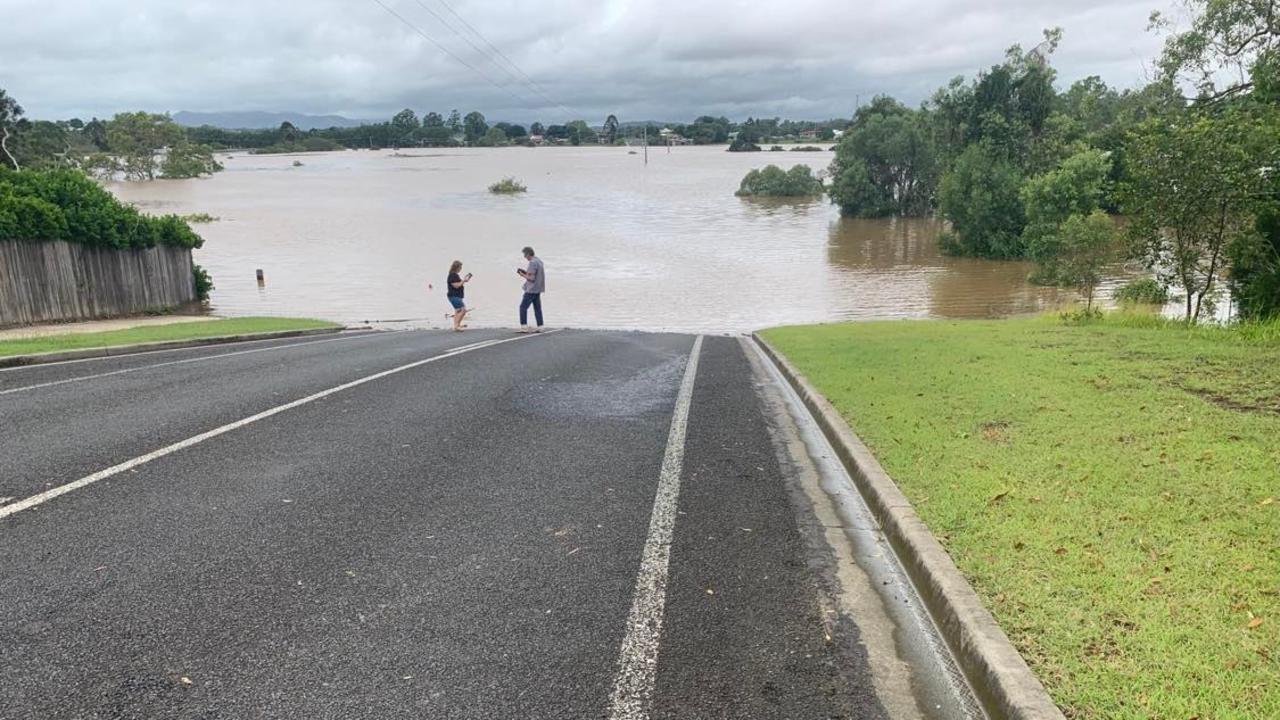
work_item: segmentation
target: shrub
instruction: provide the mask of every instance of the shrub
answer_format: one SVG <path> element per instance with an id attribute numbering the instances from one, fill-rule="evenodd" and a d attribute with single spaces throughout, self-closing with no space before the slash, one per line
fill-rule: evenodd
<path id="1" fill-rule="evenodd" d="M 727 150 L 730 152 L 758 152 L 763 149 L 749 138 L 741 134 L 730 144 Z"/>
<path id="2" fill-rule="evenodd" d="M 489 188 L 489 192 L 497 194 L 511 194 L 527 192 L 527 187 L 512 177 L 507 177 L 493 184 Z"/>
<path id="3" fill-rule="evenodd" d="M 790 151 L 793 152 L 822 152 L 824 149 L 820 147 L 809 145 L 804 146 L 792 147 Z"/>
<path id="4" fill-rule="evenodd" d="M 216 289 L 208 272 L 201 266 L 197 264 L 193 264 L 193 281 L 197 300 L 204 301 L 208 299 L 210 291 Z"/>
<path id="5" fill-rule="evenodd" d="M 996 258 L 1014 258 L 1023 256 L 1025 251 L 1022 236 L 1025 223 L 1023 206 L 1019 194 L 1023 179 L 1020 171 L 1014 164 L 982 144 L 970 145 L 958 158 L 953 170 L 942 179 L 939 196 L 942 213 L 952 225 L 953 239 L 942 249 L 955 254 Z"/>
<path id="6" fill-rule="evenodd" d="M 740 197 L 813 197 L 823 194 L 823 182 L 812 174 L 812 170 L 806 165 L 797 165 L 786 171 L 775 165 L 769 165 L 764 168 L 751 171 L 744 177 L 736 194 Z"/>
<path id="7" fill-rule="evenodd" d="M 1167 287 L 1154 278 L 1142 278 L 1128 282 L 1115 292 L 1114 297 L 1118 302 L 1129 304 L 1140 304 L 1163 305 L 1169 302 L 1169 293 Z"/>
<path id="8" fill-rule="evenodd" d="M 200 246 L 203 242 L 184 220 L 175 215 L 151 217 L 120 201 L 80 171 L 66 169 L 43 171 L 0 169 L 0 240 L 37 240 L 60 239 L 92 246 L 119 248 L 136 248 L 163 245 L 192 248 Z"/>
<path id="9" fill-rule="evenodd" d="M 182 214 L 181 219 L 189 223 L 211 223 L 219 220 L 219 217 L 202 212 L 183 215 Z"/>
<path id="10" fill-rule="evenodd" d="M 1105 182 L 1112 165 L 1106 153 L 1092 149 L 1082 151 L 1066 159 L 1055 169 L 1029 179 L 1020 189 L 1020 198 L 1025 209 L 1027 224 L 1022 234 L 1027 254 L 1041 266 L 1040 276 L 1051 279 L 1055 272 L 1056 260 L 1061 251 L 1059 228 L 1072 215 L 1087 216 L 1099 207 L 1105 191 Z"/>
<path id="11" fill-rule="evenodd" d="M 1091 311 L 1095 291 L 1101 280 L 1102 270 L 1112 257 L 1115 243 L 1115 227 L 1110 217 L 1100 210 L 1095 210 L 1089 215 L 1071 215 L 1060 226 L 1057 232 L 1059 247 L 1056 266 L 1059 279 L 1078 290 L 1086 299 L 1086 309 Z"/>

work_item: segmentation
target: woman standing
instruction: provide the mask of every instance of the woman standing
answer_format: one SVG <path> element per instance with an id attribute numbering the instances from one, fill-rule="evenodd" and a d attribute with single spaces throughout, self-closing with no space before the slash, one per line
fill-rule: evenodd
<path id="1" fill-rule="evenodd" d="M 467 313 L 464 299 L 465 295 L 465 285 L 473 278 L 470 272 L 464 277 L 459 274 L 463 266 L 462 262 L 455 260 L 451 265 L 447 280 L 447 298 L 454 310 L 453 319 L 453 330 L 460 332 L 466 328 L 461 324 Z"/>

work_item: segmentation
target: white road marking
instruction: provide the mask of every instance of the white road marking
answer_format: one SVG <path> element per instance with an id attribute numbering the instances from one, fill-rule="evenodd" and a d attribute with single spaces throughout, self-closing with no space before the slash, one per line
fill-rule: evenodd
<path id="1" fill-rule="evenodd" d="M 281 350 L 318 344 L 323 344 L 384 336 L 395 333 L 388 332 L 384 333 L 372 333 L 314 341 L 292 343 L 263 348 L 259 348 L 158 363 L 147 365 L 53 381 L 14 388 L 0 390 L 0 396 L 20 392 L 124 374 L 161 367 L 214 360 L 228 357 Z M 41 367 L 41 364 L 22 368 Z"/>
<path id="2" fill-rule="evenodd" d="M 693 345 L 678 394 L 662 465 L 647 538 L 643 551 L 625 636 L 622 642 L 609 713 L 610 720 L 647 720 L 651 710 L 664 609 L 672 537 L 676 518 L 689 411 L 703 337 L 699 335 Z"/>
<path id="3" fill-rule="evenodd" d="M 474 350 L 523 339 L 528 336 L 519 336 L 510 338 L 477 343 L 377 373 L 333 387 L 219 427 L 126 461 L 71 482 L 53 488 L 10 505 L 0 506 L 0 519 L 39 505 L 60 496 L 210 439 L 286 411 L 326 397 L 385 377 Z"/>

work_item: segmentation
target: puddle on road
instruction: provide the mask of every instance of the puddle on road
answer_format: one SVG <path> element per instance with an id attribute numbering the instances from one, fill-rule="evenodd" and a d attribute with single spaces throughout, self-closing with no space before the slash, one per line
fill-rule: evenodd
<path id="1" fill-rule="evenodd" d="M 655 413 L 669 413 L 681 380 L 687 357 L 681 353 L 664 359 L 655 364 L 625 375 L 612 376 L 586 382 L 557 381 L 554 376 L 520 392 L 514 404 L 518 411 L 543 417 L 573 419 L 591 418 L 600 419 L 623 419 L 636 418 Z"/>

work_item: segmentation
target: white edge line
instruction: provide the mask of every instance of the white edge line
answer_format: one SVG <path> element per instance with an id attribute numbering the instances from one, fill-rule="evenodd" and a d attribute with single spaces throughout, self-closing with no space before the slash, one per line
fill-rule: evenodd
<path id="1" fill-rule="evenodd" d="M 382 336 L 387 336 L 406 331 L 387 331 L 381 334 L 375 332 L 336 338 L 289 343 L 268 347 L 237 351 L 164 362 L 93 374 L 0 390 L 0 396 L 14 393 L 119 375 L 168 366 L 215 360 L 228 357 L 290 349 L 320 344 L 367 339 Z M 9 369 L 44 367 L 58 363 L 50 363 L 41 365 L 24 366 Z"/>
<path id="2" fill-rule="evenodd" d="M 626 631 L 621 647 L 608 717 L 612 720 L 647 720 L 651 710 L 665 601 L 672 536 L 676 519 L 689 412 L 703 338 L 701 334 L 696 338 L 688 359 L 673 415 L 654 502 L 647 539 L 644 546 Z"/>
<path id="3" fill-rule="evenodd" d="M 277 342 L 300 339 L 304 340 L 312 336 L 298 335 L 287 337 L 274 337 L 174 348 L 154 349 L 116 355 L 106 355 L 42 363 L 27 364 L 0 368 L 0 373 L 13 372 L 73 364 L 93 362 L 113 359 L 118 360 L 134 357 L 158 355 L 181 352 L 189 352 L 233 345 L 246 345 L 269 342 Z M 338 330 L 335 334 L 350 335 L 340 339 L 406 332 L 410 330 L 370 330 L 366 331 L 356 330 Z M 87 349 L 120 349 L 128 346 L 105 346 L 100 348 L 84 348 Z"/>
<path id="4" fill-rule="evenodd" d="M 71 482 L 55 487 L 12 504 L 0 507 L 0 519 L 39 505 L 60 496 L 218 436 L 286 411 L 343 391 L 395 374 L 454 356 L 471 350 L 455 350 L 386 370 L 333 387 L 210 430 L 118 464 Z M 478 349 L 536 336 L 528 335 L 475 344 L 471 349 Z"/>

